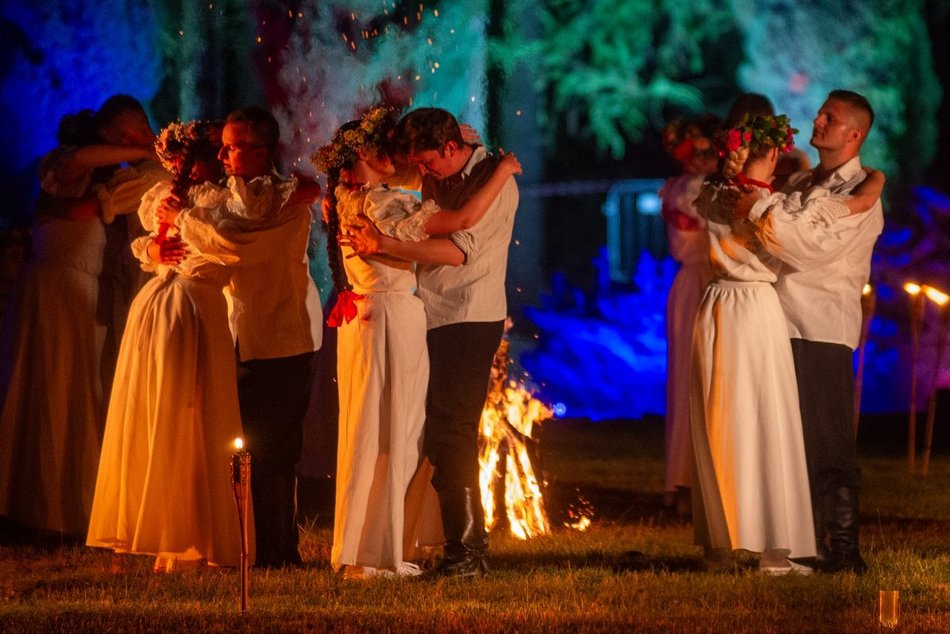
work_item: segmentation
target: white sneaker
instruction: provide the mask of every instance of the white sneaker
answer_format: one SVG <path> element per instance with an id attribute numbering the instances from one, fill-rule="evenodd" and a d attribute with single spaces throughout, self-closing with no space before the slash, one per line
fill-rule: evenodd
<path id="1" fill-rule="evenodd" d="M 770 576 L 784 576 L 790 574 L 795 574 L 805 576 L 813 574 L 813 569 L 804 565 L 796 563 L 787 559 L 785 565 L 776 566 L 772 565 L 764 566 L 760 566 L 759 571 Z"/>
<path id="2" fill-rule="evenodd" d="M 419 566 L 410 562 L 402 561 L 396 568 L 395 573 L 400 576 L 409 577 L 421 575 L 423 571 Z"/>

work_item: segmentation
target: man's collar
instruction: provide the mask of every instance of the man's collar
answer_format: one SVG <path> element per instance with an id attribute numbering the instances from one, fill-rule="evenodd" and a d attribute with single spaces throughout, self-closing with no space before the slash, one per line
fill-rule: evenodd
<path id="1" fill-rule="evenodd" d="M 465 165 L 457 175 L 462 179 L 469 176 L 475 165 L 485 158 L 487 155 L 487 151 L 484 145 L 472 145 L 472 153 Z"/>
<path id="2" fill-rule="evenodd" d="M 859 156 L 856 155 L 852 158 L 841 165 L 831 172 L 821 181 L 822 183 L 843 182 L 848 182 L 861 172 L 862 168 Z M 820 165 L 813 169 L 813 180 L 823 173 L 821 172 Z"/>

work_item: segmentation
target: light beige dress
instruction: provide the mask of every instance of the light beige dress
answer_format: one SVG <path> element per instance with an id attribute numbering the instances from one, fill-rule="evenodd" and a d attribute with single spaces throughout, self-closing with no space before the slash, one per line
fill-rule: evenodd
<path id="1" fill-rule="evenodd" d="M 706 185 L 697 206 L 707 221 L 710 258 L 715 277 L 706 290 L 696 319 L 694 333 L 691 423 L 698 489 L 693 517 L 697 543 L 715 549 L 753 551 L 788 550 L 791 557 L 815 556 L 815 541 L 794 365 L 785 319 L 773 284 L 780 263 L 768 256 L 755 237 L 752 223 L 731 219 L 732 207 L 719 208 L 717 194 L 722 186 Z"/>
<path id="2" fill-rule="evenodd" d="M 176 267 L 157 266 L 156 276 L 134 298 L 123 338 L 108 413 L 87 544 L 127 552 L 157 555 L 160 562 L 204 562 L 228 566 L 239 564 L 241 549 L 238 519 L 228 464 L 235 438 L 242 436 L 237 390 L 235 353 L 223 287 L 227 285 L 234 267 L 253 263 L 286 246 L 286 231 L 254 231 L 244 206 L 283 204 L 293 184 L 276 196 L 249 197 L 245 192 L 204 184 L 191 190 L 193 208 L 181 214 L 178 223 L 182 239 L 189 245 L 190 255 Z M 152 230 L 154 209 L 168 192 L 169 183 L 160 183 L 144 197 L 139 213 L 144 226 Z M 144 264 L 144 240 L 133 245 Z M 253 548 L 253 517 L 249 517 L 249 546 Z"/>
<path id="3" fill-rule="evenodd" d="M 690 423 L 690 390 L 692 335 L 696 314 L 706 286 L 711 277 L 708 253 L 708 237 L 704 220 L 697 212 L 694 202 L 699 194 L 705 176 L 700 174 L 684 174 L 667 180 L 660 192 L 665 209 L 667 205 L 695 222 L 695 229 L 683 229 L 668 221 L 667 230 L 670 253 L 680 266 L 669 292 L 666 309 L 667 357 L 667 387 L 665 433 L 665 492 L 674 492 L 679 487 L 692 487 L 693 462 Z"/>
<path id="4" fill-rule="evenodd" d="M 338 370 L 340 413 L 334 534 L 331 559 L 334 570 L 346 565 L 398 570 L 404 555 L 403 537 L 407 515 L 413 516 L 419 509 L 405 509 L 407 489 L 419 465 L 429 368 L 426 346 L 426 317 L 422 301 L 414 293 L 416 280 L 411 262 L 381 257 L 344 259 L 347 278 L 362 299 L 357 300 L 358 316 L 338 329 Z M 341 226 L 357 222 L 357 213 L 365 213 L 382 232 L 402 240 L 421 240 L 428 237 L 423 230 L 426 220 L 439 209 L 431 200 L 423 203 L 404 191 L 373 185 L 354 192 L 344 187 L 336 189 Z"/>
<path id="5" fill-rule="evenodd" d="M 104 413 L 100 363 L 106 328 L 96 318 L 105 234 L 99 217 L 81 220 L 48 219 L 33 227 L 33 257 L 24 265 L 15 294 L 3 324 L 4 350 L 9 356 L 1 361 L 9 366 L 9 379 L 0 398 L 0 514 L 29 527 L 78 535 L 86 532 L 94 489 Z M 90 173 L 72 183 L 57 182 L 56 167 L 73 149 L 60 148 L 43 159 L 40 183 L 45 194 L 58 198 L 75 198 L 87 193 Z"/>

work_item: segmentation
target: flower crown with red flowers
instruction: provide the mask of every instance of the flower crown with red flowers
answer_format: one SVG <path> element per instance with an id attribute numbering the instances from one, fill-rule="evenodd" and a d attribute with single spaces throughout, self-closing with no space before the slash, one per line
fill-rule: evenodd
<path id="1" fill-rule="evenodd" d="M 742 171 L 751 152 L 773 147 L 777 147 L 783 152 L 790 152 L 794 146 L 794 134 L 799 131 L 791 127 L 789 118 L 785 115 L 769 115 L 752 117 L 746 114 L 740 120 L 736 126 L 722 132 L 717 138 L 720 157 L 724 158 L 721 172 L 725 178 L 732 178 Z"/>
<path id="2" fill-rule="evenodd" d="M 785 115 L 771 115 L 751 117 L 746 113 L 736 126 L 722 132 L 717 139 L 720 149 L 720 156 L 725 156 L 726 152 L 734 152 L 746 146 L 751 150 L 767 147 L 777 147 L 783 152 L 790 152 L 794 146 L 794 135 L 799 131 L 791 126 L 789 117 Z"/>
<path id="3" fill-rule="evenodd" d="M 694 158 L 699 158 L 705 156 L 712 158 L 716 156 L 717 149 L 712 140 L 712 128 L 719 128 L 719 120 L 715 117 L 700 117 L 692 120 L 676 119 L 670 122 L 664 129 L 662 135 L 662 143 L 665 150 L 679 163 L 685 167 Z"/>

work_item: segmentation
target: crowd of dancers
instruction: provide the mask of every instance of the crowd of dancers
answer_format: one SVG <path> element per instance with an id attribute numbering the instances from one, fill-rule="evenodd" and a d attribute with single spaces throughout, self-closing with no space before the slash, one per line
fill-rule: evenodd
<path id="1" fill-rule="evenodd" d="M 322 198 L 318 184 L 275 171 L 280 127 L 268 111 L 253 106 L 232 112 L 224 122 L 170 123 L 156 139 L 140 103 L 119 94 L 100 107 L 63 118 L 56 148 L 42 160 L 33 251 L 3 322 L 0 433 L 0 515 L 30 528 L 78 537 L 86 545 L 154 556 L 156 572 L 198 565 L 236 566 L 242 548 L 226 465 L 235 437 L 243 437 L 252 457 L 252 556 L 259 567 L 299 566 L 295 468 L 301 457 L 315 352 L 321 348 L 324 314 L 307 265 L 314 205 Z M 864 571 L 857 538 L 858 471 L 851 432 L 851 356 L 860 326 L 859 298 L 881 223 L 882 174 L 861 167 L 857 154 L 874 120 L 870 104 L 854 92 L 834 91 L 817 114 L 811 142 L 819 152 L 819 167 L 775 176 L 780 155 L 794 146 L 792 124 L 753 96 L 739 101 L 724 126 L 710 116 L 671 128 L 669 147 L 685 169 L 662 192 L 672 253 L 683 264 L 669 297 L 668 500 L 683 507 L 689 490 L 698 543 L 714 566 L 738 549 L 761 553 L 761 569 L 777 574 L 812 569 Z M 350 580 L 386 576 L 473 576 L 487 571 L 488 542 L 478 483 L 478 427 L 492 364 L 507 313 L 504 284 L 521 168 L 514 154 L 490 153 L 444 109 L 420 108 L 400 117 L 377 106 L 340 128 L 311 158 L 327 182 L 321 205 L 334 289 L 326 322 L 336 329 L 339 422 L 332 567 Z M 442 558 L 424 573 L 419 565 L 422 546 L 441 546 Z"/>
<path id="2" fill-rule="evenodd" d="M 25 269 L 4 325 L 9 376 L 4 379 L 0 440 L 0 514 L 26 528 L 74 537 L 91 546 L 154 556 L 156 572 L 198 565 L 236 566 L 242 549 L 226 463 L 235 437 L 242 437 L 253 457 L 251 551 L 257 566 L 299 566 L 295 465 L 300 461 L 314 354 L 321 347 L 323 314 L 308 266 L 313 204 L 320 198 L 317 183 L 281 177 L 273 168 L 280 128 L 271 114 L 256 106 L 233 111 L 224 122 L 172 123 L 156 139 L 140 104 L 127 96 L 114 96 L 96 112 L 86 111 L 62 119 L 58 148 L 42 160 L 42 190 L 34 232 L 35 255 Z M 444 109 L 419 109 L 398 120 L 381 106 L 345 126 L 313 157 L 330 184 L 323 206 L 336 294 L 328 321 L 339 329 L 337 348 L 340 408 L 337 491 L 332 564 L 348 578 L 421 574 L 421 569 L 403 557 L 406 494 L 414 474 L 420 502 L 412 508 L 443 527 L 413 533 L 413 540 L 442 547 L 444 556 L 428 574 L 470 576 L 486 570 L 487 541 L 478 489 L 477 426 L 493 359 L 506 315 L 504 284 L 507 254 L 518 197 L 513 177 L 522 170 L 514 154 L 487 154 Z M 387 257 L 388 239 L 417 251 Z M 120 342 L 111 360 L 106 338 Z M 421 200 L 399 186 L 423 191 Z M 362 257 L 349 257 L 358 241 Z"/>

